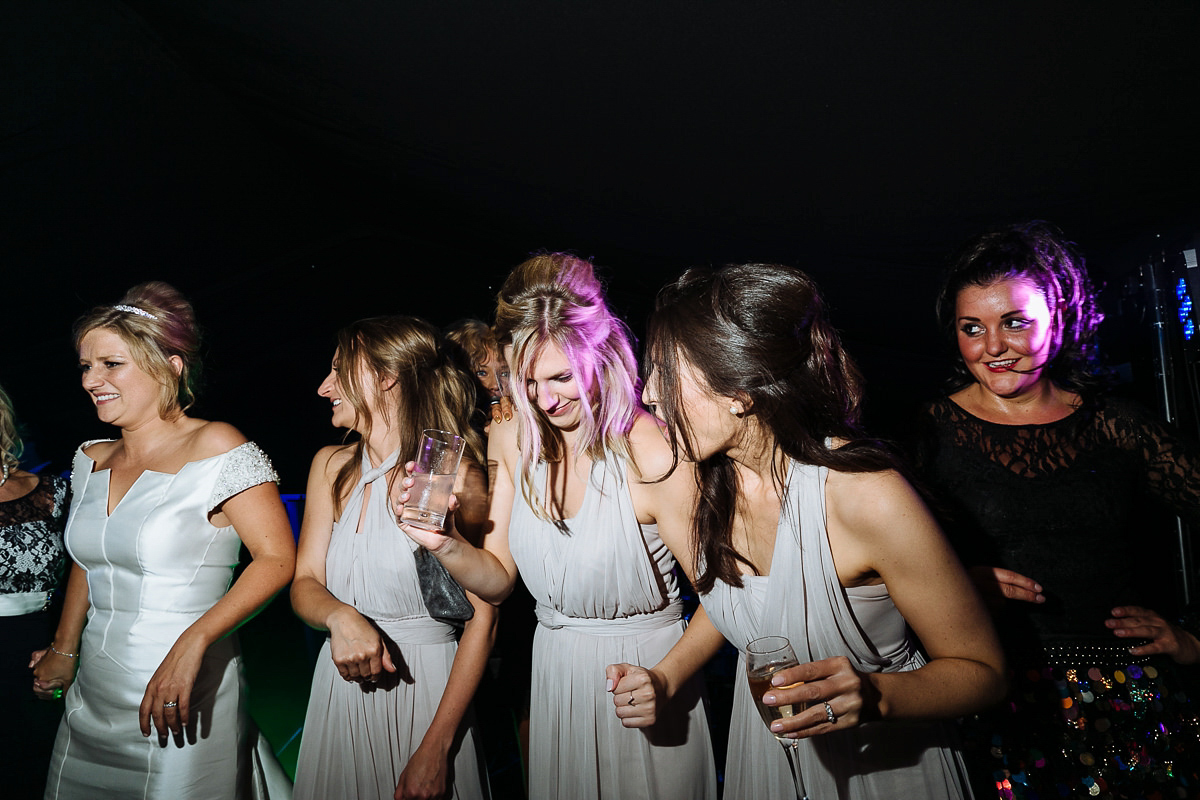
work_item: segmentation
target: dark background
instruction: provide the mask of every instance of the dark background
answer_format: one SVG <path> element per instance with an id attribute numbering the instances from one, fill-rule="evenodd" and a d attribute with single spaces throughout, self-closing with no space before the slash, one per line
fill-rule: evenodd
<path id="1" fill-rule="evenodd" d="M 5 326 L 0 376 L 45 460 L 61 469 L 80 440 L 114 433 L 98 424 L 77 382 L 69 333 L 73 318 L 145 279 L 167 279 L 191 297 L 206 331 L 207 387 L 198 414 L 231 421 L 264 446 L 282 469 L 285 491 L 302 491 L 309 457 L 337 435 L 315 390 L 328 368 L 334 330 L 357 317 L 412 312 L 442 324 L 467 315 L 490 318 L 490 299 L 509 268 L 538 249 L 567 249 L 595 259 L 609 283 L 611 301 L 638 331 L 657 288 L 690 264 L 780 260 L 816 276 L 869 379 L 871 421 L 886 433 L 901 431 L 916 402 L 937 392 L 949 360 L 933 328 L 932 301 L 945 256 L 965 237 L 993 224 L 1035 217 L 1053 220 L 1085 249 L 1115 321 L 1121 285 L 1156 249 L 1184 247 L 1198 230 L 1197 55 L 1200 7 L 1192 0 L 1145 3 L 779 2 L 437 2 L 277 0 L 0 1 L 0 262 Z M 1109 335 L 1115 361 L 1127 358 L 1120 335 Z"/>
<path id="2" fill-rule="evenodd" d="M 1104 343 L 1114 362 L 1131 364 L 1132 392 L 1154 403 L 1145 357 L 1149 326 L 1124 286 L 1154 254 L 1192 246 L 1200 225 L 1198 131 L 1200 7 L 1194 0 L 1139 2 L 840 2 L 520 0 L 493 2 L 366 0 L 0 0 L 0 378 L 36 446 L 26 463 L 65 470 L 79 441 L 116 434 L 99 423 L 78 384 L 70 323 L 94 304 L 112 304 L 135 282 L 167 279 L 193 300 L 206 333 L 207 386 L 196 414 L 233 422 L 276 459 L 286 492 L 302 492 L 311 454 L 338 436 L 315 389 L 327 371 L 336 329 L 359 317 L 388 313 L 422 314 L 440 326 L 467 315 L 489 319 L 494 293 L 510 268 L 538 249 L 569 249 L 598 263 L 614 306 L 639 333 L 657 288 L 692 264 L 772 260 L 798 266 L 815 275 L 869 381 L 869 422 L 882 433 L 902 437 L 919 401 L 936 394 L 952 360 L 936 333 L 931 308 L 944 259 L 965 237 L 996 224 L 1041 217 L 1057 223 L 1087 253 L 1109 314 Z M 289 770 L 295 762 L 317 635 L 302 633 L 283 596 L 243 630 L 253 714 Z M 520 792 L 515 742 L 500 741 L 512 692 L 484 690 L 477 697 L 497 797 Z M 708 666 L 718 750 L 732 675 L 732 654 Z"/>

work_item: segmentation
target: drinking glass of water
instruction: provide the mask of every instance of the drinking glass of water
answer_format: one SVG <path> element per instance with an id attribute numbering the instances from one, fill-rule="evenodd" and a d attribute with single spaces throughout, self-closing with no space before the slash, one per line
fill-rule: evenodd
<path id="1" fill-rule="evenodd" d="M 408 489 L 409 498 L 401 515 L 400 521 L 425 530 L 438 531 L 444 529 L 449 500 L 453 489 L 465 443 L 464 438 L 452 433 L 434 429 L 425 429 L 422 434 L 418 451 L 414 459 L 415 465 L 412 475 L 413 485 Z"/>

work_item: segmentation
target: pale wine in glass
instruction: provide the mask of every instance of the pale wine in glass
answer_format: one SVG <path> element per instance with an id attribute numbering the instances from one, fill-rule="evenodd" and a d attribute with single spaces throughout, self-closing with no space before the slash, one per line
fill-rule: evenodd
<path id="1" fill-rule="evenodd" d="M 780 636 L 768 636 L 751 641 L 746 648 L 746 670 L 751 695 L 764 722 L 768 727 L 776 720 L 793 716 L 807 708 L 804 703 L 770 706 L 765 705 L 762 700 L 763 695 L 772 689 L 790 689 L 799 684 L 772 688 L 771 678 L 777 671 L 800 664 L 787 638 Z M 785 752 L 792 775 L 797 800 L 809 800 L 803 784 L 798 755 L 799 741 L 774 734 Z"/>

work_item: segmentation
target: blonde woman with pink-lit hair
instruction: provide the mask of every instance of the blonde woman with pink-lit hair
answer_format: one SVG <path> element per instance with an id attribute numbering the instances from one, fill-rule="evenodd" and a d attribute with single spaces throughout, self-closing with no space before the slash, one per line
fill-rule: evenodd
<path id="1" fill-rule="evenodd" d="M 467 589 L 497 604 L 511 592 L 519 573 L 536 602 L 539 625 L 534 639 L 530 719 L 529 792 L 530 798 L 716 798 L 715 769 L 697 669 L 722 642 L 701 611 L 686 635 L 672 549 L 686 540 L 693 481 L 687 468 L 670 473 L 671 451 L 657 423 L 639 406 L 636 372 L 629 332 L 608 308 L 590 262 L 553 253 L 536 257 L 518 267 L 502 289 L 496 324 L 501 343 L 508 345 L 516 418 L 492 423 L 488 457 L 496 469 L 484 548 L 474 548 L 454 530 L 431 534 L 406 527 L 408 534 L 431 550 Z"/>

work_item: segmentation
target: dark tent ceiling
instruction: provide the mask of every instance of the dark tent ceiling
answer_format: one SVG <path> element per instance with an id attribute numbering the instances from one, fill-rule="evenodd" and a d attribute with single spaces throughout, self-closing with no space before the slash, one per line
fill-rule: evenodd
<path id="1" fill-rule="evenodd" d="M 774 260 L 800 265 L 823 282 L 841 326 L 877 384 L 931 393 L 943 358 L 932 333 L 930 298 L 945 253 L 966 235 L 997 222 L 1033 217 L 1051 218 L 1081 243 L 1101 277 L 1118 278 L 1154 247 L 1154 236 L 1188 237 L 1199 224 L 1196 49 L 1200 8 L 1193 2 L 1118 3 L 482 2 L 169 0 L 65 0 L 0 4 L 0 172 L 4 202 L 0 254 L 11 331 L 0 374 L 48 456 L 60 464 L 77 439 L 102 434 L 73 381 L 70 321 L 93 303 L 112 302 L 133 282 L 161 277 L 192 296 L 209 336 L 209 391 L 203 412 L 236 423 L 282 458 L 289 489 L 302 486 L 305 455 L 329 438 L 325 406 L 314 396 L 336 327 L 358 316 L 390 312 L 422 314 L 441 324 L 463 315 L 487 316 L 489 297 L 507 269 L 533 249 L 570 249 L 596 258 L 609 279 L 614 301 L 637 328 L 655 289 L 691 262 Z"/>

